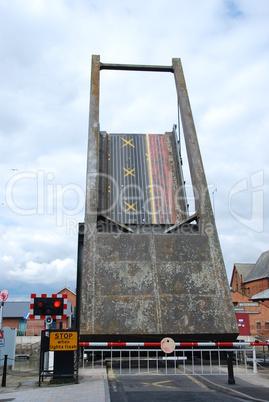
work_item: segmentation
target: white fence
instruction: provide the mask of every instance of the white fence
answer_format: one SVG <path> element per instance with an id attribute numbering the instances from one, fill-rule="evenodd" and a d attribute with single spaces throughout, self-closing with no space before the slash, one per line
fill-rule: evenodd
<path id="1" fill-rule="evenodd" d="M 157 374 L 164 375 L 228 375 L 228 369 L 227 363 L 228 353 L 232 352 L 233 356 L 233 368 L 235 376 L 238 373 L 247 375 L 257 373 L 259 363 L 262 359 L 257 360 L 255 347 L 247 348 L 243 347 L 239 348 L 218 348 L 214 349 L 210 348 L 176 348 L 173 353 L 168 355 L 163 353 L 161 349 L 151 348 L 106 348 L 91 348 L 83 347 L 83 368 L 87 367 L 93 370 L 99 368 L 107 368 L 109 372 L 115 375 L 129 375 L 144 374 L 153 375 Z M 264 355 L 264 361 L 269 363 L 269 359 Z"/>

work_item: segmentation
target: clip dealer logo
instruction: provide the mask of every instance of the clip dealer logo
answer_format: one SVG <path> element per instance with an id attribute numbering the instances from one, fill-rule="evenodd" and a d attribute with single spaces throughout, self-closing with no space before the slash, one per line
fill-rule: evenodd
<path id="1" fill-rule="evenodd" d="M 235 185 L 230 192 L 228 201 L 231 214 L 235 219 L 243 225 L 259 233 L 263 232 L 264 226 L 264 188 L 263 190 L 264 182 L 264 172 L 265 171 L 261 170 L 256 172 L 251 175 L 249 180 L 245 179 L 242 180 Z"/>

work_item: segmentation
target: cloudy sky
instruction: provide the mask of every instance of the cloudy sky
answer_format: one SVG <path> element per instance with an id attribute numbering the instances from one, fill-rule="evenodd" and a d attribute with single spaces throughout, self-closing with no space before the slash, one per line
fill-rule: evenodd
<path id="1" fill-rule="evenodd" d="M 10 300 L 29 299 L 31 293 L 54 293 L 66 285 L 74 291 L 76 286 L 77 223 L 84 220 L 84 209 L 91 54 L 100 54 L 102 62 L 118 63 L 170 65 L 172 58 L 181 58 L 189 94 L 227 272 L 229 279 L 235 262 L 255 263 L 261 253 L 268 250 L 268 189 L 269 77 L 269 0 L 138 0 L 134 2 L 119 0 L 0 0 L 0 187 L 0 291 L 7 288 Z M 172 74 L 101 71 L 101 129 L 111 132 L 161 133 L 170 130 L 177 123 L 177 102 Z M 185 159 L 185 178 L 189 184 L 187 164 Z"/>

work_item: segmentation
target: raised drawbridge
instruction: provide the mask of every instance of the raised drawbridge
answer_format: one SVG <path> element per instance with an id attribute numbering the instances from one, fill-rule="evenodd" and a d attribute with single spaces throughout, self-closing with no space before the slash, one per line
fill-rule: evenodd
<path id="1" fill-rule="evenodd" d="M 167 335 L 176 340 L 234 340 L 238 334 L 238 330 L 216 227 L 183 72 L 180 59 L 173 59 L 171 66 L 118 65 L 101 63 L 99 56 L 92 56 L 87 176 L 85 224 L 80 224 L 78 248 L 77 311 L 77 321 L 82 341 L 97 340 L 111 341 L 140 339 L 160 340 Z M 177 94 L 195 203 L 195 214 L 189 215 L 177 135 L 175 127 L 169 132 L 158 134 L 144 134 L 112 133 L 100 130 L 99 119 L 99 96 L 100 72 L 106 69 L 169 73 L 174 75 Z"/>

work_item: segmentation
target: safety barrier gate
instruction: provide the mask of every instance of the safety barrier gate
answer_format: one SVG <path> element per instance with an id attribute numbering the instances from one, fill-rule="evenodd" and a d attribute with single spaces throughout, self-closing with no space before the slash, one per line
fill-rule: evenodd
<path id="1" fill-rule="evenodd" d="M 227 375 L 232 378 L 234 369 L 236 374 L 256 374 L 258 369 L 259 364 L 263 359 L 266 364 L 269 360 L 264 353 L 263 358 L 257 359 L 256 347 L 261 347 L 268 346 L 268 342 L 185 342 L 175 343 L 175 348 L 173 352 L 169 354 L 162 352 L 159 342 L 146 342 L 142 343 L 122 342 L 79 342 L 82 348 L 83 364 L 83 368 L 86 366 L 91 369 L 106 368 L 115 375 L 155 374 L 172 375 Z"/>

